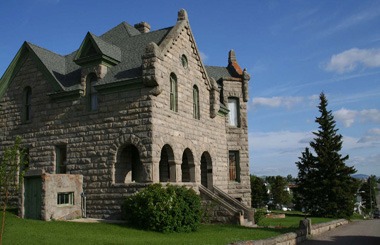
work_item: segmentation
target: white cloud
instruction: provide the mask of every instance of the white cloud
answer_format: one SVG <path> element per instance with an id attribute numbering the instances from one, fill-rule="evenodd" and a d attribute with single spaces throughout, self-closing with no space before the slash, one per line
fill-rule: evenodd
<path id="1" fill-rule="evenodd" d="M 342 121 L 345 127 L 349 127 L 354 123 L 355 119 L 357 116 L 357 111 L 350 110 L 343 108 L 339 110 L 335 112 L 334 111 L 334 116 L 337 121 Z"/>
<path id="2" fill-rule="evenodd" d="M 199 54 L 201 58 L 203 63 L 207 61 L 208 57 L 204 52 L 200 51 L 199 50 Z"/>
<path id="3" fill-rule="evenodd" d="M 380 144 L 380 128 L 375 128 L 368 130 L 368 132 L 363 137 L 358 140 L 358 143 L 369 143 Z"/>
<path id="4" fill-rule="evenodd" d="M 298 170 L 295 164 L 299 159 L 306 146 L 310 148 L 309 144 L 315 136 L 311 132 L 293 131 L 277 131 L 275 132 L 255 132 L 249 134 L 251 173 L 257 175 L 280 175 L 285 176 L 289 174 L 296 176 Z M 380 140 L 380 128 L 373 128 L 367 132 L 366 136 L 374 135 L 379 138 L 366 138 L 367 141 L 352 137 L 343 135 L 343 141 L 342 156 L 349 155 L 350 157 L 347 163 L 350 165 L 355 165 L 360 173 L 365 173 L 370 170 L 372 166 L 376 164 L 375 159 L 380 160 L 377 151 Z M 380 167 L 380 162 L 377 163 Z"/>
<path id="5" fill-rule="evenodd" d="M 365 28 L 364 24 L 376 18 L 380 15 L 380 12 L 378 7 L 374 7 L 370 7 L 365 9 L 363 9 L 359 12 L 355 11 L 355 14 L 354 14 L 350 16 L 344 16 L 339 22 L 335 24 L 330 24 L 333 19 L 332 17 L 331 21 L 324 22 L 329 24 L 329 27 L 324 30 L 320 35 L 323 37 L 323 36 L 335 34 L 335 33 L 340 31 L 349 30 L 351 27 L 356 26 L 362 24 L 363 28 Z"/>
<path id="6" fill-rule="evenodd" d="M 341 53 L 333 55 L 328 63 L 325 68 L 328 71 L 343 73 L 352 71 L 360 65 L 364 67 L 380 67 L 380 49 L 364 49 L 352 48 Z"/>
<path id="7" fill-rule="evenodd" d="M 312 140 L 313 136 L 311 132 L 306 132 L 279 131 L 275 132 L 257 132 L 249 134 L 250 155 L 251 161 L 251 173 L 257 175 L 280 175 L 285 176 L 288 174 L 295 176 L 297 172 L 297 168 L 295 163 L 301 155 L 304 148 L 309 146 L 309 142 Z"/>
<path id="8" fill-rule="evenodd" d="M 351 127 L 353 123 L 357 121 L 364 122 L 369 122 L 380 123 L 380 110 L 374 109 L 367 109 L 359 111 L 357 110 L 351 110 L 343 108 L 339 110 L 334 112 L 334 116 L 337 121 L 341 121 L 344 125 L 346 127 Z"/>
<path id="9" fill-rule="evenodd" d="M 370 129 L 368 132 L 371 134 L 373 134 L 380 135 L 380 128 L 372 128 L 374 129 Z"/>
<path id="10" fill-rule="evenodd" d="M 264 153 L 266 152 L 270 152 L 270 154 L 287 154 L 290 152 L 294 152 L 299 155 L 299 149 L 303 149 L 304 147 L 308 146 L 308 142 L 312 141 L 313 135 L 311 132 L 303 132 L 281 131 L 275 132 L 268 132 L 264 133 L 260 132 L 256 133 L 250 133 L 249 135 L 250 145 L 252 150 Z"/>
<path id="11" fill-rule="evenodd" d="M 275 108 L 282 107 L 290 108 L 297 104 L 302 102 L 304 98 L 300 97 L 274 97 L 268 98 L 262 97 L 258 97 L 253 99 L 252 104 L 255 107 L 262 106 L 266 106 Z"/>

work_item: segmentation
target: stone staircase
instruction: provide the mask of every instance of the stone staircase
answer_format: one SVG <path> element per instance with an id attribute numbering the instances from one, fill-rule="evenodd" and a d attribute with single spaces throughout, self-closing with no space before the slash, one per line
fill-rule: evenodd
<path id="1" fill-rule="evenodd" d="M 202 198 L 206 201 L 210 201 L 210 200 L 218 206 L 218 210 L 214 210 L 214 215 L 217 216 L 221 213 L 226 216 L 230 215 L 230 221 L 235 222 L 242 226 L 251 227 L 257 227 L 254 223 L 254 210 L 251 208 L 246 206 L 220 189 L 216 187 L 209 189 L 201 185 L 199 189 Z M 219 217 L 215 217 L 216 222 L 221 222 Z M 223 212 L 219 211 L 223 209 Z"/>

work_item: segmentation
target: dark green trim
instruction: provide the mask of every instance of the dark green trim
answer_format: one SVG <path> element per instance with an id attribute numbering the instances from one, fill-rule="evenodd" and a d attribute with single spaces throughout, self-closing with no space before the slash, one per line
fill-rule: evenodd
<path id="1" fill-rule="evenodd" d="M 23 62 L 27 59 L 27 55 L 30 51 L 25 47 L 27 43 L 24 43 L 17 53 L 16 55 L 12 61 L 3 75 L 0 81 L 0 99 L 1 99 L 9 85 L 12 80 L 22 66 Z"/>
<path id="2" fill-rule="evenodd" d="M 220 115 L 226 116 L 229 112 L 229 110 L 224 104 L 220 104 L 220 107 L 218 113 Z"/>
<path id="3" fill-rule="evenodd" d="M 103 64 L 107 66 L 112 66 L 116 65 L 121 62 L 120 61 L 120 60 L 114 57 L 110 57 L 110 56 L 103 53 L 100 49 L 97 43 L 89 32 L 88 32 L 86 36 L 76 54 L 74 58 L 74 62 L 79 65 L 83 67 L 84 66 L 88 66 L 96 64 Z M 96 55 L 92 55 L 86 56 L 86 52 L 90 49 L 90 46 L 94 48 L 97 54 Z M 107 44 L 110 45 L 112 44 Z"/>
<path id="4" fill-rule="evenodd" d="M 67 100 L 71 100 L 79 98 L 82 94 L 83 96 L 83 90 L 79 89 L 75 90 L 69 91 L 64 91 L 55 93 L 51 93 L 47 95 L 53 100 L 60 100 L 58 101 Z"/>
<path id="5" fill-rule="evenodd" d="M 135 78 L 127 80 L 122 80 L 116 81 L 112 83 L 103 84 L 95 85 L 95 89 L 100 92 L 105 93 L 111 93 L 120 91 L 133 90 L 137 89 L 141 89 L 143 86 L 142 80 L 139 78 Z"/>
<path id="6" fill-rule="evenodd" d="M 99 54 L 90 56 L 80 58 L 74 61 L 77 64 L 83 67 L 96 65 L 101 64 L 103 64 L 109 67 L 111 67 L 118 64 L 120 61 L 114 59 L 105 55 Z"/>
<path id="7" fill-rule="evenodd" d="M 4 74 L 0 81 L 0 99 L 4 95 L 6 90 L 28 57 L 29 55 L 36 63 L 37 67 L 43 74 L 56 92 L 64 90 L 60 85 L 60 84 L 34 51 L 28 44 L 27 42 L 24 42 Z"/>

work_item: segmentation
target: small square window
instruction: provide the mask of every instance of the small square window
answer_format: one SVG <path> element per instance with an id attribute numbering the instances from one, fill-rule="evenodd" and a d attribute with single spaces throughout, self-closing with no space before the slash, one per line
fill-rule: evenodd
<path id="1" fill-rule="evenodd" d="M 63 193 L 58 193 L 57 198 L 57 204 L 60 205 L 74 205 L 74 192 L 65 192 Z"/>

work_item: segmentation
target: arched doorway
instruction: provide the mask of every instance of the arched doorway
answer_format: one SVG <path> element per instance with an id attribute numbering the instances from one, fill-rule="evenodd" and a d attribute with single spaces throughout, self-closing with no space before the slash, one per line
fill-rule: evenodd
<path id="1" fill-rule="evenodd" d="M 159 165 L 159 176 L 160 182 L 175 182 L 175 167 L 174 156 L 172 148 L 170 146 L 166 144 L 162 149 L 161 151 L 161 155 Z"/>
<path id="2" fill-rule="evenodd" d="M 195 182 L 195 171 L 193 155 L 190 149 L 188 148 L 186 148 L 183 154 L 182 159 L 181 169 L 182 173 L 182 182 Z"/>
<path id="3" fill-rule="evenodd" d="M 124 183 L 139 182 L 143 182 L 143 167 L 140 158 L 138 149 L 133 145 L 126 145 L 119 150 L 118 155 L 117 161 L 115 165 L 115 169 L 114 176 L 115 183 Z"/>
<path id="4" fill-rule="evenodd" d="M 212 166 L 212 162 L 210 154 L 208 152 L 204 152 L 201 157 L 201 184 L 204 186 L 208 188 L 211 188 L 213 185 L 213 181 Z"/>

